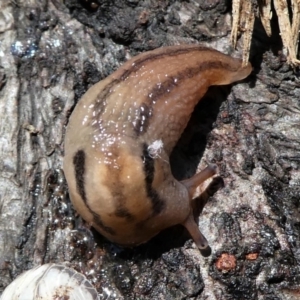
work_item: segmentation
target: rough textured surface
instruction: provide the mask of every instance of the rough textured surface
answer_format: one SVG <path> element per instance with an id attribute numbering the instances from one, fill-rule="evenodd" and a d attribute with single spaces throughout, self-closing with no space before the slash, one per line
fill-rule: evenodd
<path id="1" fill-rule="evenodd" d="M 200 226 L 213 249 L 213 255 L 206 259 L 202 257 L 181 227 L 171 228 L 140 248 L 125 250 L 112 245 L 95 232 L 90 230 L 74 212 L 69 201 L 66 185 L 61 171 L 63 150 L 63 136 L 68 117 L 75 104 L 89 86 L 108 75 L 130 56 L 159 46 L 187 42 L 204 42 L 224 52 L 229 52 L 230 10 L 229 1 L 222 0 L 216 1 L 131 1 L 64 1 L 15 1 L 1 0 L 0 8 L 0 109 L 2 120 L 0 124 L 1 174 L 0 183 L 0 293 L 21 272 L 42 263 L 70 261 L 72 266 L 86 275 L 99 291 L 101 299 L 242 299 L 298 299 L 300 291 L 299 212 L 300 187 L 299 156 L 299 104 L 300 86 L 299 77 L 286 64 L 280 52 L 280 41 L 271 39 L 262 39 L 254 32 L 253 49 L 249 56 L 254 66 L 253 75 L 246 81 L 231 88 L 212 88 L 197 109 L 172 158 L 174 172 L 178 178 L 187 177 L 194 173 L 200 160 L 202 169 L 208 161 L 217 163 L 225 186 L 213 195 L 200 217 Z M 256 24 L 255 31 L 260 32 L 260 25 Z"/>

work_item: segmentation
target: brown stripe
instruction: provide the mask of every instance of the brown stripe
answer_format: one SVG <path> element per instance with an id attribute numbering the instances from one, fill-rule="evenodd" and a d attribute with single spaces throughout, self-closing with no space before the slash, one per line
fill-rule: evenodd
<path id="1" fill-rule="evenodd" d="M 156 102 L 168 92 L 170 92 L 179 85 L 182 84 L 182 80 L 190 79 L 196 76 L 200 73 L 209 70 L 226 69 L 232 71 L 236 71 L 236 69 L 233 69 L 231 65 L 229 64 L 218 61 L 206 61 L 201 63 L 194 67 L 184 69 L 176 74 L 177 75 L 170 76 L 158 86 L 156 84 L 154 87 L 149 93 L 150 97 L 149 95 L 148 101 Z M 176 78 L 176 83 L 175 81 Z"/>
<path id="2" fill-rule="evenodd" d="M 85 171 L 85 152 L 82 150 L 78 150 L 80 151 L 77 151 L 73 158 L 73 162 L 75 174 L 76 186 L 77 191 L 86 205 L 87 201 L 87 200 L 86 196 L 84 179 Z"/>
<path id="3" fill-rule="evenodd" d="M 121 75 L 117 78 L 112 81 L 98 94 L 97 99 L 95 106 L 95 110 L 99 112 L 98 119 L 103 111 L 102 105 L 112 91 L 113 87 L 123 81 L 127 78 L 133 73 L 136 72 L 147 62 L 156 61 L 154 60 L 160 59 L 166 56 L 175 56 L 193 52 L 210 51 L 214 50 L 201 46 L 196 47 L 192 44 L 190 47 L 186 46 L 185 48 L 168 49 L 167 48 L 165 52 L 154 54 L 150 51 L 148 55 L 136 60 L 131 68 L 125 69 Z"/>
<path id="4" fill-rule="evenodd" d="M 139 107 L 140 113 L 136 119 L 135 125 L 133 129 L 136 134 L 136 137 L 140 136 L 147 132 L 148 126 L 150 124 L 150 120 L 153 116 L 152 107 L 161 97 L 164 97 L 167 92 L 170 93 L 175 88 L 182 84 L 183 80 L 190 79 L 207 70 L 212 70 L 225 69 L 233 72 L 238 69 L 232 67 L 232 65 L 225 62 L 217 61 L 205 61 L 207 62 L 202 62 L 195 66 L 184 69 L 176 74 L 170 76 L 158 86 L 159 85 L 154 85 L 153 89 L 148 94 L 148 99 Z M 127 78 L 132 73 L 137 71 L 147 61 L 153 61 L 167 55 L 170 56 L 174 56 L 196 51 L 196 52 L 203 51 L 208 51 L 208 49 L 204 47 L 182 49 L 176 49 L 173 51 L 161 53 L 154 55 L 150 53 L 147 57 L 136 61 L 134 67 L 124 71 L 119 78 L 111 82 L 97 97 L 103 100 L 96 103 L 98 114 L 98 120 L 104 110 L 102 104 L 104 100 L 108 97 L 114 85 Z M 213 51 L 210 48 L 209 51 Z"/>
<path id="5" fill-rule="evenodd" d="M 148 146 L 145 142 L 142 146 L 143 152 L 142 159 L 144 168 L 145 180 L 147 195 L 151 200 L 152 204 L 152 217 L 159 214 L 160 213 L 164 210 L 165 206 L 165 200 L 161 199 L 159 195 L 156 191 L 152 186 L 155 171 L 154 160 L 150 155 L 148 151 Z"/>
<path id="6" fill-rule="evenodd" d="M 112 235 L 116 235 L 115 234 L 114 230 L 103 223 L 100 216 L 91 209 L 88 203 L 88 200 L 86 196 L 85 185 L 85 166 L 86 166 L 85 162 L 86 156 L 84 151 L 82 150 L 78 150 L 74 156 L 73 159 L 73 163 L 74 167 L 76 184 L 76 188 L 83 201 L 85 205 L 93 216 L 93 219 L 96 224 L 102 229 L 106 232 Z"/>
<path id="7" fill-rule="evenodd" d="M 176 74 L 177 75 L 170 76 L 158 86 L 159 85 L 154 85 L 153 89 L 149 91 L 148 101 L 148 107 L 150 107 L 154 104 L 160 100 L 160 98 L 164 97 L 166 93 L 169 93 L 179 85 L 184 84 L 181 82 L 187 79 L 190 79 L 198 75 L 198 74 L 207 70 L 227 69 L 228 70 L 235 71 L 230 64 L 225 63 L 218 61 L 207 61 L 200 64 L 194 67 L 184 69 Z M 142 116 L 144 124 L 138 128 L 135 125 L 135 131 L 138 137 L 147 132 L 147 128 L 151 118 L 153 117 L 153 113 Z M 147 105 L 145 103 L 142 105 Z"/>
<path id="8" fill-rule="evenodd" d="M 109 175 L 105 183 L 110 189 L 111 194 L 114 202 L 115 209 L 113 214 L 117 217 L 125 219 L 129 221 L 134 221 L 135 219 L 134 215 L 132 214 L 126 206 L 126 198 L 124 194 L 124 185 L 121 180 L 122 174 L 121 176 L 122 170 L 122 165 L 120 162 L 119 167 L 120 168 L 116 170 L 113 165 L 107 165 L 107 168 L 109 168 Z M 115 147 L 111 146 L 110 150 L 111 154 L 110 159 L 113 161 L 117 161 L 121 158 L 119 150 L 117 146 Z"/>
<path id="9" fill-rule="evenodd" d="M 102 229 L 106 232 L 110 234 L 111 235 L 116 235 L 116 232 L 110 227 L 106 225 L 103 222 L 100 216 L 96 213 L 92 211 L 91 212 L 93 216 L 93 220 L 95 224 L 96 224 Z"/>
<path id="10" fill-rule="evenodd" d="M 133 221 L 135 219 L 134 215 L 130 213 L 129 209 L 126 206 L 126 199 L 124 195 L 124 188 L 122 184 L 121 185 L 120 173 L 113 169 L 111 173 L 112 174 L 114 173 L 110 178 L 111 181 L 117 183 L 112 186 L 111 193 L 113 197 L 115 204 L 116 208 L 114 214 L 118 217 L 126 219 L 129 221 Z M 114 177 L 113 179 L 112 176 Z"/>
<path id="11" fill-rule="evenodd" d="M 129 221 L 133 221 L 135 219 L 133 215 L 131 214 L 127 208 L 123 207 L 118 207 L 115 212 L 115 215 L 118 217 L 126 219 Z"/>
<path id="12" fill-rule="evenodd" d="M 166 56 L 170 57 L 171 56 L 176 56 L 192 52 L 213 51 L 212 50 L 202 46 L 195 47 L 194 45 L 189 46 L 191 47 L 186 46 L 185 48 L 178 48 L 172 49 L 168 48 L 167 47 L 165 52 L 154 54 L 150 52 L 147 56 L 141 58 L 136 60 L 131 68 L 124 71 L 119 78 L 119 81 L 123 81 L 133 73 L 140 69 L 147 62 L 151 62 L 162 58 Z"/>
<path id="13" fill-rule="evenodd" d="M 139 108 L 139 111 L 137 116 L 135 120 L 134 131 L 136 134 L 136 136 L 139 136 L 141 133 L 146 132 L 147 129 L 149 125 L 149 121 L 151 116 L 152 116 L 153 112 L 152 107 L 145 103 L 142 103 Z"/>

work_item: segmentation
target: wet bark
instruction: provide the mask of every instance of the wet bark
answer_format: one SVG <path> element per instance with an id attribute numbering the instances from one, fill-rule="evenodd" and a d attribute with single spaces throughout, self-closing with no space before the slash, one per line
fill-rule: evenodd
<path id="1" fill-rule="evenodd" d="M 186 178 L 210 162 L 217 163 L 225 187 L 220 189 L 211 197 L 198 221 L 214 252 L 210 258 L 203 258 L 182 228 L 178 227 L 166 231 L 145 245 L 132 249 L 122 249 L 106 241 L 81 220 L 72 208 L 62 170 L 64 132 L 70 113 L 79 99 L 90 86 L 109 75 L 130 56 L 165 45 L 199 42 L 237 56 L 229 47 L 230 17 L 230 4 L 226 0 L 212 1 L 193 0 L 189 1 L 96 1 L 82 0 L 50 1 L 24 0 L 14 1 L 2 0 L 0 4 L 0 149 L 1 156 L 0 167 L 0 293 L 21 272 L 43 263 L 68 261 L 94 283 L 102 299 L 297 299 L 300 280 L 300 233 L 299 110 L 300 82 L 296 72 L 288 67 L 280 50 L 280 38 L 266 38 L 260 24 L 256 24 L 250 59 L 254 67 L 253 75 L 232 87 L 211 88 L 205 98 L 197 107 L 189 125 L 172 156 L 172 168 L 177 179 Z"/>

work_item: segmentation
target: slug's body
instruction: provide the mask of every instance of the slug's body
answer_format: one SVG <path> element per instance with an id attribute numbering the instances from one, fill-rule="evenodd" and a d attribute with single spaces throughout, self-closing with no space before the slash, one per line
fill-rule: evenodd
<path id="1" fill-rule="evenodd" d="M 180 182 L 173 178 L 169 163 L 169 155 L 185 128 L 195 106 L 211 85 L 225 85 L 245 78 L 252 70 L 251 66 L 242 67 L 240 60 L 232 58 L 215 50 L 195 45 L 185 45 L 161 48 L 141 54 L 130 60 L 114 73 L 90 88 L 78 103 L 70 118 L 65 139 L 65 148 L 64 169 L 70 192 L 71 199 L 76 209 L 85 220 L 89 222 L 102 234 L 110 240 L 122 245 L 133 246 L 147 241 L 162 230 L 176 224 L 184 225 L 203 254 L 208 254 L 209 246 L 194 220 L 191 205 L 192 197 L 196 187 L 216 172 L 212 166 L 187 180 Z"/>

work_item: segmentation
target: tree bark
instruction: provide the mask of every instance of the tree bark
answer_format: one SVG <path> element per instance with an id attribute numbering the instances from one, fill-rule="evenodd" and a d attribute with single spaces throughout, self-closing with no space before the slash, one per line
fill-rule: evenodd
<path id="1" fill-rule="evenodd" d="M 145 245 L 132 249 L 123 249 L 108 242 L 81 220 L 72 207 L 62 169 L 64 132 L 69 116 L 78 100 L 90 86 L 109 75 L 131 56 L 165 45 L 200 42 L 226 53 L 238 56 L 229 46 L 230 20 L 230 6 L 227 0 L 160 1 L 156 0 L 142 1 L 128 0 L 116 1 L 64 0 L 22 0 L 16 1 L 2 0 L 0 4 L 0 129 L 1 172 L 0 183 L 0 294 L 17 275 L 34 266 L 49 262 L 70 262 L 73 267 L 88 277 L 98 290 L 100 299 L 298 299 L 300 278 L 300 234 L 299 109 L 300 83 L 296 73 L 287 65 L 280 51 L 280 41 L 276 37 L 268 38 L 257 21 L 255 28 L 250 59 L 255 69 L 249 78 L 231 87 L 212 88 L 197 107 L 187 128 L 171 158 L 173 172 L 178 179 L 187 178 L 211 162 L 217 163 L 224 185 L 210 199 L 200 217 L 199 226 L 213 249 L 212 257 L 203 258 L 181 226 L 169 229 Z"/>

